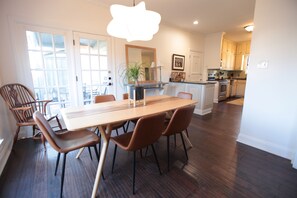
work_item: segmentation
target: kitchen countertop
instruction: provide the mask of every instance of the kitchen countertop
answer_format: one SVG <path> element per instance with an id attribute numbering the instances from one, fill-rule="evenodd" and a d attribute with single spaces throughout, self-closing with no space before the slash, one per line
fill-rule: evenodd
<path id="1" fill-rule="evenodd" d="M 202 84 L 200 85 L 214 84 L 216 83 L 216 81 L 212 82 L 206 81 L 186 81 L 182 82 L 172 82 L 175 83 L 180 83 L 195 84 Z"/>

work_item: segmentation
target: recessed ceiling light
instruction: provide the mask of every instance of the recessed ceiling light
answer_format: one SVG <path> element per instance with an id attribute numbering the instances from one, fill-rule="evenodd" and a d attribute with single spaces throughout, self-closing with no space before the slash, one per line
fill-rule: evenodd
<path id="1" fill-rule="evenodd" d="M 197 25 L 199 23 L 196 19 L 193 23 L 195 25 Z"/>
<path id="2" fill-rule="evenodd" d="M 245 30 L 249 32 L 252 32 L 254 28 L 254 26 L 252 25 L 248 25 L 244 27 Z"/>

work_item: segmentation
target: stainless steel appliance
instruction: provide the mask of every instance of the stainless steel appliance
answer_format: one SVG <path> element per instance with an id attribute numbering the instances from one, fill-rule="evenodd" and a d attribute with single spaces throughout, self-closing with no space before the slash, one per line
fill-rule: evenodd
<path id="1" fill-rule="evenodd" d="M 218 101 L 221 101 L 227 99 L 227 89 L 229 82 L 228 80 L 219 80 L 218 96 Z"/>

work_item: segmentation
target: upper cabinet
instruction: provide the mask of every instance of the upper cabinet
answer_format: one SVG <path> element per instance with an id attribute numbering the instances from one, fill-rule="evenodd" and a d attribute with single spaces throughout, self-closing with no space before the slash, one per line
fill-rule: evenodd
<path id="1" fill-rule="evenodd" d="M 250 52 L 250 41 L 245 41 L 241 42 L 238 42 L 237 45 L 236 50 L 235 61 L 234 70 L 246 70 L 247 62 Z"/>
<path id="2" fill-rule="evenodd" d="M 224 38 L 224 32 L 219 32 L 221 33 L 216 33 L 207 35 L 205 39 L 205 47 L 204 62 L 207 69 L 212 69 L 233 70 L 245 70 L 248 61 L 248 57 L 250 52 L 250 41 L 236 42 Z"/>
<path id="3" fill-rule="evenodd" d="M 223 40 L 221 55 L 221 69 L 226 70 L 233 70 L 234 68 L 235 57 L 236 49 L 236 43 L 230 40 L 224 39 Z"/>

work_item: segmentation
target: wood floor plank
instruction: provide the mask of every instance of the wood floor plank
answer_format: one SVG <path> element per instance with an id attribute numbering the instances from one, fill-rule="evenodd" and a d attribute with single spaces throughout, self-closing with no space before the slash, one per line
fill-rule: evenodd
<path id="1" fill-rule="evenodd" d="M 163 174 L 160 176 L 151 151 L 143 159 L 137 152 L 136 185 L 136 195 L 132 196 L 132 154 L 118 149 L 115 170 L 111 175 L 111 164 L 114 145 L 110 143 L 104 170 L 105 179 L 101 182 L 97 193 L 97 197 L 167 197 L 180 198 L 203 197 L 209 198 L 218 197 L 230 197 L 234 198 L 243 197 L 280 197 L 297 198 L 297 170 L 292 168 L 290 161 L 246 145 L 236 142 L 240 127 L 242 107 L 224 102 L 214 105 L 214 113 L 204 116 L 194 115 L 189 128 L 189 133 L 193 148 L 188 148 L 189 161 L 186 160 L 181 141 L 178 135 L 176 147 L 172 137 L 170 146 L 171 168 L 170 172 L 167 171 L 166 137 L 160 138 L 155 146 Z M 57 153 L 47 144 L 47 149 L 45 153 L 41 141 L 28 139 L 17 141 L 0 179 L 0 196 L 5 198 L 16 197 L 28 198 L 35 197 L 59 197 L 61 178 L 62 155 L 60 164 L 56 177 L 54 172 Z M 90 197 L 92 190 L 98 163 L 93 150 L 93 159 L 92 161 L 86 149 L 79 159 L 75 158 L 77 151 L 72 152 L 67 155 L 64 189 L 64 197 Z"/>

